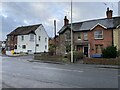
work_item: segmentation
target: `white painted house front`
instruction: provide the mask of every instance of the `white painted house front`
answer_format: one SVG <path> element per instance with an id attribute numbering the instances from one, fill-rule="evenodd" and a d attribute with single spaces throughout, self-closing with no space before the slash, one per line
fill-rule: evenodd
<path id="1" fill-rule="evenodd" d="M 17 35 L 18 33 L 17 38 L 17 43 L 14 47 L 14 52 L 19 53 L 23 52 L 26 53 L 30 54 L 44 52 L 48 52 L 48 42 L 49 38 L 47 33 L 44 28 L 42 24 L 36 26 L 39 26 L 35 28 L 33 27 L 36 25 L 28 26 L 24 26 L 20 28 L 23 28 L 23 30 L 29 30 L 27 31 L 23 31 L 23 33 L 20 32 L 20 35 L 18 32 Z"/>

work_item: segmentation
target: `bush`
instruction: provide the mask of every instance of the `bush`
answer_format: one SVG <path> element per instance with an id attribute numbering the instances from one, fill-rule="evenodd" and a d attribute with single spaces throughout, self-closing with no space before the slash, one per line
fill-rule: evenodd
<path id="1" fill-rule="evenodd" d="M 117 51 L 116 47 L 112 46 L 108 46 L 107 48 L 102 50 L 102 57 L 105 58 L 116 58 L 117 56 Z"/>
<path id="2" fill-rule="evenodd" d="M 84 58 L 84 54 L 82 52 L 78 51 L 74 51 L 73 53 L 73 57 L 74 61 L 77 61 Z M 67 56 L 67 57 L 70 61 L 71 57 L 71 53 L 68 53 Z"/>

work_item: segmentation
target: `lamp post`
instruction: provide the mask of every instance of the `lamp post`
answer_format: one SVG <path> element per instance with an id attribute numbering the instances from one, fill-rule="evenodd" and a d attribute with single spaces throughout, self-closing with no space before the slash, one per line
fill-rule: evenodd
<path id="1" fill-rule="evenodd" d="M 72 24 L 72 0 L 71 1 L 71 61 L 73 64 L 73 37 Z"/>

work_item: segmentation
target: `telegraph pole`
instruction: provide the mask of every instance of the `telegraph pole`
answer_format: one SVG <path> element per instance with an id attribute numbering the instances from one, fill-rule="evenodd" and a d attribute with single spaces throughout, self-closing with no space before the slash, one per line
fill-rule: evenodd
<path id="1" fill-rule="evenodd" d="M 73 37 L 72 24 L 72 0 L 71 1 L 71 61 L 73 64 Z"/>

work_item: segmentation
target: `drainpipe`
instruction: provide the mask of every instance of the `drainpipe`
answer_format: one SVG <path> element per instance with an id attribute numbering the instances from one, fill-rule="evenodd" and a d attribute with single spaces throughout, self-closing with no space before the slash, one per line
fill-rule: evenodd
<path id="1" fill-rule="evenodd" d="M 37 39 L 37 35 L 35 33 L 35 54 L 36 52 L 36 47 Z"/>

